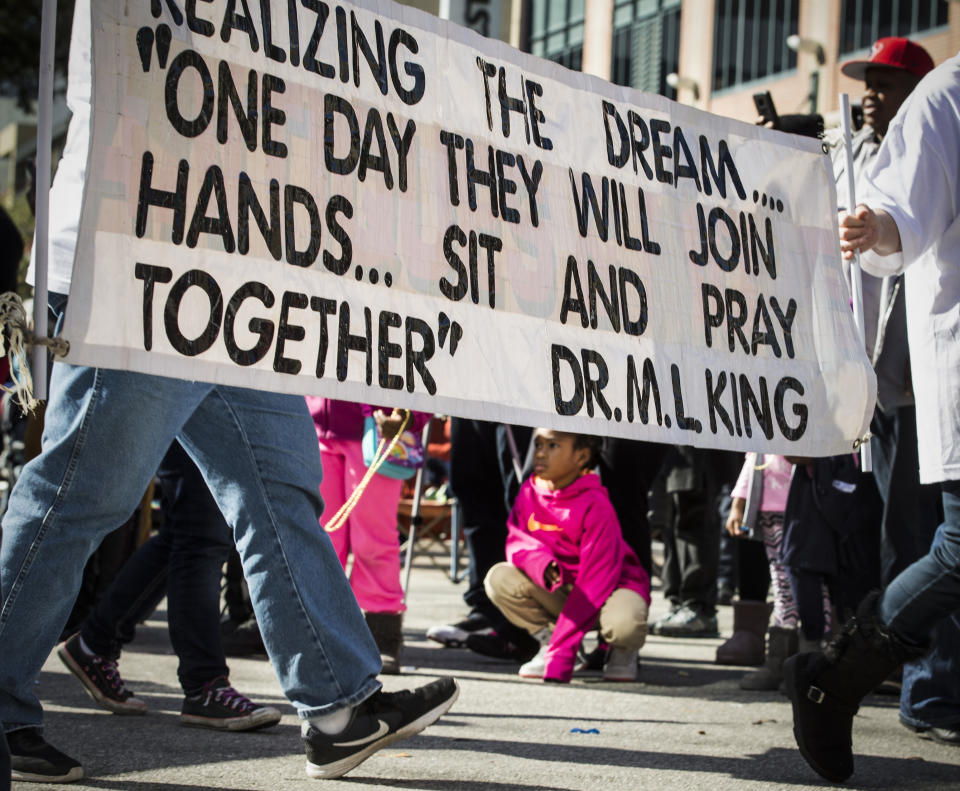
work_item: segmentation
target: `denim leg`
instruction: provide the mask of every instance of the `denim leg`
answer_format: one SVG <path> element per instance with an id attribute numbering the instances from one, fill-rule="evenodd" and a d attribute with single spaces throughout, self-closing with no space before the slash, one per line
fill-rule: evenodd
<path id="1" fill-rule="evenodd" d="M 900 709 L 901 719 L 916 727 L 932 727 L 954 729 L 960 727 L 960 615 L 954 614 L 943 619 L 934 628 L 932 633 L 933 651 L 923 659 L 904 665 Z"/>
<path id="2" fill-rule="evenodd" d="M 922 643 L 927 642 L 933 628 L 941 619 L 954 613 L 960 608 L 960 481 L 947 481 L 942 484 L 944 521 L 938 530 L 934 543 L 927 554 L 903 571 L 887 588 L 881 601 L 880 618 L 892 631 L 911 642 Z"/>
<path id="3" fill-rule="evenodd" d="M 320 459 L 315 430 L 303 398 L 228 387 L 217 387 L 194 412 L 180 436 L 181 443 L 197 464 L 228 523 L 232 525 L 263 639 L 284 691 L 302 717 L 326 714 L 363 700 L 379 689 L 380 656 L 331 544 L 318 522 L 322 506 L 319 495 Z"/>
<path id="4" fill-rule="evenodd" d="M 213 679 L 229 674 L 221 642 L 219 626 L 219 605 L 222 568 L 232 545 L 231 533 L 199 470 L 178 442 L 174 443 L 165 456 L 157 473 L 161 486 L 164 531 L 169 533 L 171 546 L 167 592 L 168 627 L 172 646 L 179 660 L 178 676 L 185 694 L 196 692 Z"/>
<path id="5" fill-rule="evenodd" d="M 0 578 L 5 595 L 0 618 L 0 715 L 5 730 L 42 725 L 42 711 L 33 683 L 66 621 L 80 584 L 84 563 L 105 535 L 128 518 L 141 498 L 164 453 L 186 417 L 211 386 L 120 371 L 57 364 L 53 367 L 41 454 L 26 465 L 10 497 L 8 510 L 3 519 L 4 540 L 0 553 Z"/>

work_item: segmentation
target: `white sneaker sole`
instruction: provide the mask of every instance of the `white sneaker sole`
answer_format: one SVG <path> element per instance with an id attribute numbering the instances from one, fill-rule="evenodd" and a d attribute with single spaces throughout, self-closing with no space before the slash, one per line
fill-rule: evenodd
<path id="1" fill-rule="evenodd" d="M 308 777 L 315 779 L 327 779 L 336 778 L 344 775 L 379 750 L 402 739 L 416 734 L 432 724 L 450 709 L 459 696 L 459 685 L 454 681 L 455 691 L 449 698 L 400 729 L 373 742 L 359 752 L 340 760 L 322 766 L 306 761 L 306 773 Z"/>
<path id="2" fill-rule="evenodd" d="M 83 770 L 81 765 L 73 768 L 67 773 L 63 775 L 54 777 L 49 775 L 42 775 L 12 770 L 10 778 L 14 781 L 53 784 L 70 783 L 83 778 Z"/>
<path id="3" fill-rule="evenodd" d="M 179 718 L 180 724 L 184 726 L 205 728 L 211 730 L 238 732 L 264 729 L 275 725 L 280 722 L 282 716 L 280 711 L 271 707 L 263 707 L 250 715 L 227 719 L 194 715 L 181 714 Z"/>

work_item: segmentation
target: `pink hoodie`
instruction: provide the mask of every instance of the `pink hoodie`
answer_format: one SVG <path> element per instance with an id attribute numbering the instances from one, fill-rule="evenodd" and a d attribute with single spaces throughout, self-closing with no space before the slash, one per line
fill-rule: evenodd
<path id="1" fill-rule="evenodd" d="M 553 591 L 564 585 L 573 586 L 556 623 L 547 653 L 544 678 L 565 681 L 571 678 L 578 648 L 586 632 L 594 627 L 601 608 L 615 589 L 624 588 L 634 591 L 650 603 L 650 582 L 637 557 L 623 539 L 620 526 L 607 492 L 596 474 L 588 473 L 561 490 L 553 491 L 533 476 L 523 484 L 509 518 L 506 551 L 507 560 L 523 572 L 536 584 L 547 589 L 543 574 L 551 561 L 556 561 L 561 571 L 561 580 L 549 590 Z"/>

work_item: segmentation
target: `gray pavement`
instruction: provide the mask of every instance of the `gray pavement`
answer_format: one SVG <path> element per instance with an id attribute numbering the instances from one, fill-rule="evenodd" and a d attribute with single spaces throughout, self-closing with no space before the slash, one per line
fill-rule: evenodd
<path id="1" fill-rule="evenodd" d="M 224 734 L 179 726 L 177 718 L 181 699 L 162 609 L 143 627 L 120 663 L 125 680 L 151 707 L 146 717 L 119 717 L 99 709 L 54 655 L 48 660 L 37 684 L 46 709 L 48 740 L 83 762 L 87 777 L 70 788 L 160 791 L 215 789 L 347 789 L 390 788 L 423 791 L 454 789 L 465 791 L 616 791 L 620 789 L 818 789 L 826 787 L 801 759 L 794 746 L 788 702 L 777 693 L 746 693 L 736 685 L 744 670 L 713 664 L 717 641 L 650 637 L 642 653 L 641 680 L 633 684 L 604 683 L 598 678 L 578 678 L 568 686 L 545 685 L 516 677 L 516 667 L 428 642 L 423 634 L 431 624 L 462 618 L 462 584 L 454 585 L 439 566 L 446 558 L 424 552 L 415 561 L 405 627 L 407 644 L 405 676 L 383 678 L 387 690 L 417 685 L 443 674 L 455 675 L 461 686 L 460 698 L 448 714 L 424 733 L 379 752 L 340 780 L 310 781 L 304 774 L 298 719 L 285 701 L 267 660 L 231 659 L 231 677 L 235 686 L 253 699 L 281 707 L 285 715 L 279 727 L 257 734 Z M 846 788 L 921 789 L 960 789 L 960 750 L 920 739 L 897 724 L 897 698 L 872 695 L 855 722 L 856 773 Z M 721 608 L 721 631 L 730 634 L 730 608 Z M 664 613 L 663 599 L 655 591 L 653 616 Z M 40 788 L 34 784 L 14 783 L 18 791 Z"/>

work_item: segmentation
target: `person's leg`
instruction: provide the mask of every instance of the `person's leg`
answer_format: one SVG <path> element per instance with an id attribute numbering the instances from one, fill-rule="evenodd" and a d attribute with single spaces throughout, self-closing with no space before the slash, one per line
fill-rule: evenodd
<path id="1" fill-rule="evenodd" d="M 910 643 L 919 644 L 927 642 L 934 626 L 943 618 L 954 613 L 960 606 L 960 496 L 960 481 L 949 481 L 942 484 L 943 494 L 944 522 L 938 530 L 936 539 L 926 555 L 914 563 L 892 581 L 885 591 L 880 604 L 880 619 L 891 631 Z"/>
<path id="2" fill-rule="evenodd" d="M 124 521 L 135 508 L 171 440 L 207 386 L 126 372 L 55 364 L 51 382 L 42 453 L 24 468 L 3 519 L 4 541 L 0 556 L 0 576 L 6 595 L 0 617 L 0 717 L 7 731 L 41 725 L 42 711 L 33 682 L 65 622 L 80 582 L 83 564 L 105 534 Z"/>
<path id="3" fill-rule="evenodd" d="M 182 444 L 200 469 L 225 518 L 231 524 L 264 642 L 285 693 L 303 718 L 330 713 L 363 701 L 379 689 L 376 676 L 380 669 L 379 655 L 326 532 L 318 524 L 322 505 L 319 494 L 320 458 L 315 431 L 303 398 L 229 387 L 216 387 L 197 408 L 179 436 Z"/>
<path id="4" fill-rule="evenodd" d="M 477 633 L 467 645 L 473 650 L 489 656 L 522 661 L 537 651 L 537 645 L 524 630 L 516 628 L 489 599 L 484 588 L 484 579 L 490 568 L 497 563 L 505 561 L 507 502 L 519 486 L 514 473 L 504 427 L 491 422 L 453 418 L 451 422 L 451 486 L 460 504 L 464 537 L 468 552 L 468 585 L 463 597 L 472 614 L 483 616 L 479 623 L 492 627 L 495 633 Z M 520 454 L 524 452 L 529 431 L 513 427 L 513 435 Z M 469 640 L 470 634 L 463 634 L 464 642 Z"/>
<path id="5" fill-rule="evenodd" d="M 551 592 L 534 583 L 524 572 L 507 562 L 494 564 L 486 576 L 485 585 L 488 596 L 513 624 L 533 634 L 552 627 L 566 600 L 567 594 L 561 591 Z"/>
<path id="6" fill-rule="evenodd" d="M 228 387 L 216 387 L 194 412 L 178 438 L 199 467 L 225 518 L 231 524 L 265 645 L 282 688 L 304 721 L 300 732 L 306 748 L 308 777 L 339 777 L 390 742 L 419 732 L 444 714 L 459 696 L 458 686 L 452 678 L 443 678 L 411 691 L 383 694 L 376 676 L 380 668 L 379 654 L 326 532 L 317 524 L 323 506 L 319 496 L 320 456 L 314 426 L 303 398 Z"/>
<path id="7" fill-rule="evenodd" d="M 803 569 L 790 567 L 788 571 L 793 596 L 797 609 L 801 631 L 804 639 L 812 643 L 818 643 L 824 636 L 827 621 L 824 609 L 824 587 L 820 574 Z"/>
<path id="8" fill-rule="evenodd" d="M 220 639 L 219 620 L 220 581 L 223 567 L 232 544 L 230 531 L 196 466 L 177 442 L 167 452 L 157 473 L 160 484 L 164 527 L 172 535 L 167 600 L 168 625 L 172 646 L 179 659 L 178 676 L 185 695 L 195 694 L 211 681 L 229 674 Z"/>
<path id="9" fill-rule="evenodd" d="M 624 587 L 614 591 L 608 598 L 601 609 L 598 619 L 599 634 L 609 647 L 605 653 L 603 665 L 603 677 L 604 681 L 631 682 L 636 680 L 638 673 L 638 652 L 646 640 L 649 604 L 637 593 Z"/>
<path id="10" fill-rule="evenodd" d="M 384 675 L 400 674 L 403 649 L 402 614 L 405 609 L 404 594 L 401 583 L 399 540 L 397 528 L 397 511 L 403 481 L 376 474 L 371 477 L 341 530 L 334 531 L 331 536 L 336 542 L 338 533 L 348 531 L 353 561 L 350 577 L 350 584 L 379 650 Z M 363 458 L 361 441 L 337 441 L 344 470 L 344 486 L 347 493 L 356 490 L 367 471 Z"/>
<path id="11" fill-rule="evenodd" d="M 376 474 L 372 476 L 349 517 L 350 542 L 354 558 L 350 583 L 361 609 L 368 613 L 400 613 L 405 610 L 403 590 L 401 585 L 399 539 L 397 528 L 397 510 L 403 481 Z M 346 491 L 353 491 L 366 472 L 360 441 L 344 441 L 339 443 L 342 454 Z"/>
<path id="12" fill-rule="evenodd" d="M 171 546 L 171 536 L 164 523 L 161 529 L 141 546 L 124 566 L 108 590 L 82 625 L 80 633 L 86 646 L 96 655 L 112 660 L 118 660 L 123 646 L 133 638 L 135 625 L 153 609 L 166 592 Z"/>
<path id="13" fill-rule="evenodd" d="M 619 588 L 610 595 L 601 609 L 599 616 L 599 626 L 602 637 L 612 647 L 639 650 L 645 642 L 647 629 L 647 619 L 649 608 L 646 601 L 637 592 L 624 588 Z"/>
<path id="14" fill-rule="evenodd" d="M 882 584 L 886 586 L 909 565 L 927 553 L 937 528 L 942 523 L 940 487 L 936 485 L 922 485 L 919 480 L 919 468 L 915 406 L 905 406 L 888 412 L 877 410 L 872 425 L 873 472 L 879 492 L 883 500 L 881 562 Z"/>
<path id="15" fill-rule="evenodd" d="M 96 702 L 109 711 L 122 715 L 135 715 L 147 713 L 147 703 L 126 687 L 117 665 L 122 647 L 134 638 L 136 625 L 150 614 L 166 593 L 171 547 L 171 530 L 165 519 L 157 534 L 150 538 L 132 555 L 82 625 L 79 633 L 66 640 L 57 650 L 58 656 Z"/>
<path id="16" fill-rule="evenodd" d="M 620 438 L 606 437 L 603 441 L 599 465 L 602 482 L 608 492 L 618 518 L 625 541 L 634 551 L 648 575 L 652 575 L 652 563 L 650 525 L 647 516 L 647 493 L 659 469 L 665 450 L 663 445 Z"/>
<path id="17" fill-rule="evenodd" d="M 932 651 L 921 659 L 904 665 L 900 707 L 900 720 L 909 726 L 923 733 L 930 731 L 937 740 L 948 741 L 953 744 L 960 743 L 960 615 L 954 614 L 943 619 L 935 626 L 931 635 Z"/>
<path id="18" fill-rule="evenodd" d="M 942 521 L 940 489 L 939 485 L 921 485 L 919 481 L 915 407 L 911 405 L 887 412 L 877 410 L 872 424 L 874 471 L 880 493 L 884 500 L 882 560 L 883 584 L 887 584 L 908 566 L 926 554 Z M 931 731 L 942 738 L 949 738 L 943 730 L 957 732 L 960 727 L 960 624 L 954 615 L 940 622 L 932 631 L 932 649 L 929 655 L 903 666 L 900 702 L 900 719 L 907 726 L 925 733 Z"/>
<path id="19" fill-rule="evenodd" d="M 951 616 L 960 606 L 960 481 L 943 482 L 944 522 L 929 553 L 910 566 L 895 579 L 878 600 L 871 595 L 860 606 L 856 615 L 824 653 L 801 654 L 785 664 L 785 679 L 794 710 L 794 729 L 801 752 L 812 767 L 823 776 L 836 781 L 845 780 L 853 771 L 851 736 L 853 717 L 863 697 L 899 665 L 926 654 L 931 631 L 944 617 Z"/>
<path id="20" fill-rule="evenodd" d="M 496 424 L 452 417 L 451 433 L 450 485 L 460 504 L 464 538 L 468 552 L 467 589 L 462 597 L 471 610 L 482 612 L 489 620 L 494 621 L 501 617 L 489 600 L 484 589 L 485 576 L 492 566 L 505 560 L 506 524 L 507 515 L 495 439 Z"/>
<path id="21" fill-rule="evenodd" d="M 769 566 L 769 576 L 773 599 L 772 622 L 768 630 L 765 658 L 763 666 L 743 677 L 738 685 L 743 689 L 754 691 L 773 691 L 778 689 L 783 679 L 783 662 L 798 650 L 798 614 L 787 569 L 780 560 L 780 551 L 783 539 L 783 514 L 776 514 L 774 518 L 765 521 L 763 525 L 763 543 Z"/>
<path id="22" fill-rule="evenodd" d="M 352 491 L 345 483 L 345 470 L 346 464 L 340 442 L 335 440 L 322 440 L 319 445 L 323 474 L 319 489 L 324 508 L 321 526 L 325 529 L 326 524 L 338 513 Z M 327 533 L 342 566 L 345 570 L 350 552 L 350 521 L 346 520 L 339 528 Z"/>
<path id="23" fill-rule="evenodd" d="M 678 552 L 681 558 L 681 584 L 680 597 L 684 605 L 705 616 L 715 615 L 717 569 L 719 557 L 719 532 L 718 521 L 709 492 L 684 492 L 684 506 L 679 509 L 681 516 L 677 524 L 677 536 Z"/>

